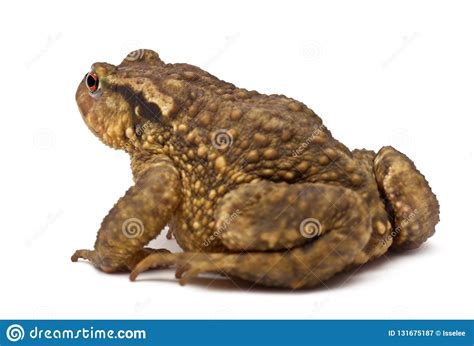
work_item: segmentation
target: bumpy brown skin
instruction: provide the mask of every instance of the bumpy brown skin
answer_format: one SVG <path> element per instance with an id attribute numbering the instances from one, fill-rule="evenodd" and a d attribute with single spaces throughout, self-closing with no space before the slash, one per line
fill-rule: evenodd
<path id="1" fill-rule="evenodd" d="M 177 276 L 183 281 L 204 272 L 218 272 L 268 286 L 295 288 L 315 286 L 344 269 L 383 255 L 389 248 L 408 249 L 417 247 L 433 234 L 439 213 L 438 203 L 427 182 L 407 157 L 388 146 L 377 153 L 365 150 L 350 151 L 333 137 L 317 115 L 302 103 L 281 95 L 265 95 L 239 88 L 218 79 L 197 67 L 185 64 L 165 64 L 154 51 L 142 50 L 133 52 L 118 66 L 102 63 L 95 63 L 92 68 L 100 80 L 100 90 L 91 94 L 82 80 L 75 95 L 82 115 L 89 128 L 107 145 L 130 153 L 135 184 L 112 209 L 101 224 L 94 250 L 78 250 L 71 259 L 86 258 L 105 272 L 130 271 L 132 280 L 141 272 L 156 267 L 177 266 Z M 166 224 L 185 253 L 173 253 L 143 247 L 157 235 Z M 126 228 L 135 222 L 132 232 Z"/>

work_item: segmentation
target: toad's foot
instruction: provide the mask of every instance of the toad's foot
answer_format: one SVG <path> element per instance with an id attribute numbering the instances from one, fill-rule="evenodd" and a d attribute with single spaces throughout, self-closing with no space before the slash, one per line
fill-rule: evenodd
<path id="1" fill-rule="evenodd" d="M 161 267 L 176 266 L 176 272 L 175 276 L 179 279 L 180 284 L 184 285 L 190 278 L 195 277 L 202 273 L 220 272 L 225 273 L 226 269 L 229 270 L 237 266 L 240 255 L 236 254 L 206 253 L 190 253 L 159 253 L 150 255 L 143 260 L 135 267 L 130 275 L 130 280 L 135 281 L 138 275 L 141 273 L 154 268 Z"/>
<path id="2" fill-rule="evenodd" d="M 173 253 L 157 253 L 149 255 L 145 258 L 134 267 L 130 275 L 130 280 L 135 282 L 136 277 L 141 273 L 150 269 L 161 267 L 166 267 L 174 265 L 177 263 L 179 254 Z"/>
<path id="3" fill-rule="evenodd" d="M 393 218 L 394 228 L 388 237 L 393 237 L 392 249 L 401 250 L 417 248 L 435 232 L 435 226 L 439 220 L 439 204 L 429 185 L 425 178 L 417 169 L 411 160 L 403 154 L 391 147 L 383 147 L 374 159 L 374 169 L 378 185 L 386 197 L 387 203 L 387 207 L 390 211 Z"/>
<path id="4" fill-rule="evenodd" d="M 76 262 L 81 258 L 89 261 L 95 266 L 101 270 L 107 273 L 119 272 L 128 271 L 132 270 L 139 262 L 150 255 L 155 254 L 167 254 L 171 252 L 166 249 L 158 249 L 144 248 L 133 255 L 126 258 L 119 258 L 101 257 L 97 251 L 93 250 L 88 250 L 84 249 L 78 250 L 71 256 L 71 261 Z"/>

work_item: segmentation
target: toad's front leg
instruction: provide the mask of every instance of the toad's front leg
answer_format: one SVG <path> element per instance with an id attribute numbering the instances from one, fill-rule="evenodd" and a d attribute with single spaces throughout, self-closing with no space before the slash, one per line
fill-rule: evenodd
<path id="1" fill-rule="evenodd" d="M 168 159 L 161 159 L 154 163 L 138 177 L 136 182 L 116 204 L 104 219 L 99 230 L 94 250 L 77 250 L 71 258 L 74 262 L 81 258 L 86 259 L 105 272 L 129 271 L 134 268 L 136 264 L 152 252 L 165 250 L 155 250 L 143 247 L 157 236 L 168 222 L 180 201 L 180 183 L 179 174 Z"/>

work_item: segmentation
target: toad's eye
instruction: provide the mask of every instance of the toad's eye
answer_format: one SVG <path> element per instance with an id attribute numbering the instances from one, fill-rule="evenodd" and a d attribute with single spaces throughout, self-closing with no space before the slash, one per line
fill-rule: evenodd
<path id="1" fill-rule="evenodd" d="M 99 79 L 96 73 L 92 72 L 90 72 L 86 75 L 85 80 L 85 82 L 86 86 L 90 93 L 96 93 L 99 89 Z"/>

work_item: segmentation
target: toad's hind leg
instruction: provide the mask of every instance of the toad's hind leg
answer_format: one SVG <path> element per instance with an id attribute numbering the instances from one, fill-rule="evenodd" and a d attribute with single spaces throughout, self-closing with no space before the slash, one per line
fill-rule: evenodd
<path id="1" fill-rule="evenodd" d="M 263 181 L 244 185 L 231 192 L 223 200 L 216 212 L 217 225 L 220 225 L 215 233 L 231 253 L 206 253 L 202 252 L 178 254 L 151 255 L 138 264 L 131 274 L 132 280 L 141 272 L 153 267 L 173 262 L 178 266 L 177 275 L 183 282 L 190 278 L 204 272 L 218 272 L 268 286 L 296 288 L 315 286 L 349 266 L 368 241 L 372 231 L 370 217 L 367 206 L 358 193 L 345 188 L 322 184 L 291 184 Z"/>
<path id="2" fill-rule="evenodd" d="M 417 170 L 413 162 L 403 154 L 391 147 L 384 147 L 378 153 L 374 160 L 374 168 L 376 179 L 380 189 L 386 198 L 387 205 L 387 209 L 391 212 L 394 225 L 392 232 L 389 236 L 394 238 L 391 248 L 400 250 L 417 248 L 435 232 L 435 226 L 439 220 L 439 205 L 437 200 L 424 176 Z"/>

